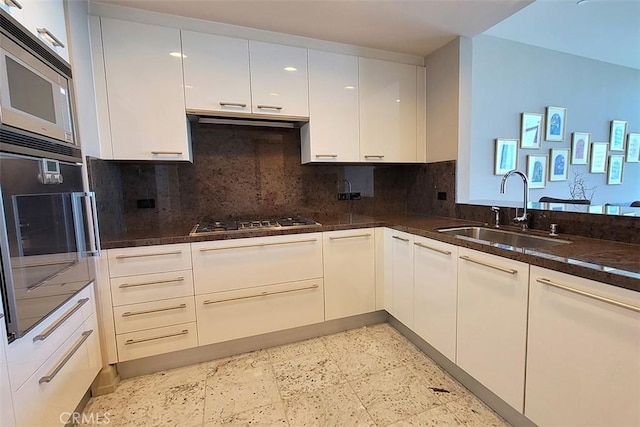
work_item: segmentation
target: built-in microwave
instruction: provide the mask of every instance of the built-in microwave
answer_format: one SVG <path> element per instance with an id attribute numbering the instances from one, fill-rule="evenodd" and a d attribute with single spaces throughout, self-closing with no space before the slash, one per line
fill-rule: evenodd
<path id="1" fill-rule="evenodd" d="M 0 38 L 0 142 L 2 151 L 10 151 L 31 155 L 41 155 L 40 151 L 59 154 L 61 160 L 73 160 L 79 158 L 79 151 L 74 137 L 72 107 L 72 83 L 70 69 L 61 61 L 47 61 L 48 52 L 17 24 L 0 11 L 1 24 Z M 20 147 L 16 151 L 7 147 Z"/>

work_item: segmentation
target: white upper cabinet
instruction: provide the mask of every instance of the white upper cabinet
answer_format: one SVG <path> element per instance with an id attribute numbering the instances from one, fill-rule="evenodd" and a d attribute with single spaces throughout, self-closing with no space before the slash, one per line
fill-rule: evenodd
<path id="1" fill-rule="evenodd" d="M 302 162 L 358 162 L 360 158 L 359 139 L 358 96 L 358 58 L 353 56 L 310 50 L 309 54 L 309 110 L 310 122 L 302 128 L 301 134 L 302 142 Z"/>
<path id="2" fill-rule="evenodd" d="M 417 115 L 418 87 L 424 88 L 424 83 L 418 84 L 418 67 L 410 65 L 359 57 L 359 69 L 360 149 L 360 157 L 362 161 L 371 162 L 418 162 L 417 147 L 418 128 Z"/>
<path id="3" fill-rule="evenodd" d="M 236 115 L 240 113 L 251 113 L 251 86 L 249 64 L 249 44 L 247 40 L 182 30 L 182 45 L 184 72 L 186 109 L 191 112 L 198 112 L 209 111 L 232 115 Z"/>
<path id="4" fill-rule="evenodd" d="M 279 116 L 304 117 L 309 117 L 307 63 L 307 50 L 302 48 L 286 46 L 254 41 L 249 41 L 251 73 L 252 113 Z"/>
<path id="5" fill-rule="evenodd" d="M 18 20 L 32 33 L 36 36 L 55 52 L 67 61 L 69 60 L 67 41 L 67 35 L 63 1 L 61 0 L 18 0 L 17 3 L 23 7 L 21 9 L 17 7 L 16 2 L 8 1 L 3 1 L 3 8 Z"/>
<path id="6" fill-rule="evenodd" d="M 101 18 L 104 62 L 113 159 L 124 160 L 191 160 L 191 151 L 185 111 L 180 34 L 179 29 L 156 26 L 106 18 Z"/>

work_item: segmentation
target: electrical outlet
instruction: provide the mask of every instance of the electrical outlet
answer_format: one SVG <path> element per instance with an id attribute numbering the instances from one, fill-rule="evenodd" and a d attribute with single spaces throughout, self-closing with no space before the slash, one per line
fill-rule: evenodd
<path id="1" fill-rule="evenodd" d="M 349 199 L 352 200 L 360 200 L 361 198 L 361 193 L 359 192 L 351 192 L 353 193 L 349 193 Z"/>
<path id="2" fill-rule="evenodd" d="M 349 193 L 338 193 L 338 195 L 337 197 L 339 201 L 344 201 L 349 200 Z"/>
<path id="3" fill-rule="evenodd" d="M 155 208 L 155 199 L 138 199 L 137 202 L 137 208 L 140 209 L 151 209 Z"/>
<path id="4" fill-rule="evenodd" d="M 447 193 L 445 192 L 438 192 L 437 195 L 437 199 L 440 200 L 447 200 Z"/>

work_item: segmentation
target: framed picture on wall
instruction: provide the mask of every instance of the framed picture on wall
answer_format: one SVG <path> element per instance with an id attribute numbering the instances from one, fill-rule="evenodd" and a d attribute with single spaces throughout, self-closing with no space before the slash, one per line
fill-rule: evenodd
<path id="1" fill-rule="evenodd" d="M 529 181 L 529 188 L 531 189 L 546 188 L 546 183 L 548 156 L 534 155 L 527 155 L 527 174 Z"/>
<path id="2" fill-rule="evenodd" d="M 518 139 L 497 138 L 495 141 L 495 150 L 494 173 L 496 175 L 503 175 L 512 170 L 517 169 L 517 155 Z"/>
<path id="3" fill-rule="evenodd" d="M 610 144 L 609 149 L 611 151 L 625 151 L 625 138 L 626 134 L 627 122 L 619 120 L 612 120 L 611 123 L 610 137 L 609 144 Z"/>
<path id="4" fill-rule="evenodd" d="M 550 152 L 549 177 L 549 181 L 564 181 L 568 179 L 569 153 L 569 149 L 551 149 Z"/>
<path id="5" fill-rule="evenodd" d="M 566 108 L 560 107 L 548 106 L 546 109 L 546 124 L 545 141 L 563 141 L 565 133 Z"/>
<path id="6" fill-rule="evenodd" d="M 631 163 L 635 163 L 640 162 L 640 133 L 629 133 L 628 136 L 626 158 L 626 162 Z"/>
<path id="7" fill-rule="evenodd" d="M 604 142 L 595 142 L 591 144 L 590 162 L 590 166 L 589 173 L 606 173 L 607 161 L 607 157 L 608 143 Z"/>
<path id="8" fill-rule="evenodd" d="M 520 148 L 525 149 L 536 149 L 540 148 L 542 135 L 543 115 L 535 113 L 521 113 L 521 129 Z"/>
<path id="9" fill-rule="evenodd" d="M 571 151 L 571 164 L 582 165 L 588 164 L 589 153 L 590 133 L 580 132 L 573 132 L 572 136 Z"/>
<path id="10" fill-rule="evenodd" d="M 624 155 L 610 155 L 609 157 L 607 179 L 607 185 L 618 185 L 622 183 L 623 169 L 624 159 Z"/>

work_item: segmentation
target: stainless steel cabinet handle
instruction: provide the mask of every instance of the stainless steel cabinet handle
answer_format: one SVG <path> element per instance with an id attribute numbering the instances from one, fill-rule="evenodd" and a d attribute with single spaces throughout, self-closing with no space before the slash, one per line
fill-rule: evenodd
<path id="1" fill-rule="evenodd" d="M 81 337 L 75 345 L 68 351 L 64 357 L 56 366 L 50 373 L 44 376 L 39 379 L 39 384 L 51 382 L 59 372 L 73 356 L 80 348 L 83 344 L 94 331 L 91 329 L 82 333 Z"/>
<path id="2" fill-rule="evenodd" d="M 640 307 L 628 304 L 615 300 L 580 290 L 561 284 L 557 283 L 545 278 L 539 278 L 535 280 L 539 283 L 561 289 L 580 295 L 603 302 L 634 311 L 640 313 Z"/>
<path id="3" fill-rule="evenodd" d="M 249 245 L 242 245 L 225 247 L 217 248 L 206 248 L 200 249 L 200 252 L 208 252 L 213 251 L 233 249 L 252 248 L 264 247 L 282 245 L 303 243 L 316 242 L 318 239 L 306 239 L 308 240 L 289 241 L 281 242 L 265 243 Z"/>
<path id="4" fill-rule="evenodd" d="M 184 153 L 181 151 L 152 151 L 150 152 L 154 155 L 181 155 Z"/>
<path id="5" fill-rule="evenodd" d="M 126 341 L 125 340 L 125 345 L 129 345 L 134 344 L 151 341 L 161 339 L 173 337 L 178 336 L 185 335 L 189 333 L 189 330 L 185 329 L 180 332 L 176 333 L 162 335 L 154 337 L 141 339 L 130 339 Z"/>
<path id="6" fill-rule="evenodd" d="M 329 237 L 330 240 L 337 240 L 355 238 L 365 237 L 369 237 L 372 235 L 369 233 L 365 233 L 367 234 L 359 234 L 355 235 L 343 236 Z"/>
<path id="7" fill-rule="evenodd" d="M 5 4 L 6 4 L 10 7 L 16 7 L 17 9 L 21 9 L 24 7 L 16 0 L 5 0 Z"/>
<path id="8" fill-rule="evenodd" d="M 159 312 L 175 310 L 179 309 L 183 309 L 187 307 L 188 306 L 184 303 L 181 304 L 176 306 L 148 310 L 133 312 L 126 312 L 122 314 L 122 317 L 128 317 L 146 314 L 149 314 Z"/>
<path id="9" fill-rule="evenodd" d="M 33 342 L 39 341 L 43 341 L 47 338 L 57 329 L 86 303 L 89 301 L 89 298 L 84 298 L 79 300 L 78 300 L 76 304 L 70 309 L 52 325 L 40 334 L 33 338 Z"/>
<path id="10" fill-rule="evenodd" d="M 215 304 L 220 303 L 238 300 L 248 299 L 274 295 L 287 293 L 300 291 L 312 289 L 316 289 L 320 286 L 316 284 L 306 287 L 300 288 L 287 290 L 270 292 L 264 291 L 259 294 L 239 297 L 230 298 L 218 300 L 204 300 L 203 305 Z"/>
<path id="11" fill-rule="evenodd" d="M 159 281 L 144 282 L 138 283 L 126 283 L 119 285 L 119 288 L 130 288 L 134 287 L 151 285 L 178 282 L 184 281 L 184 277 L 178 277 L 174 279 L 163 280 Z"/>
<path id="12" fill-rule="evenodd" d="M 381 159 L 385 157 L 384 155 L 364 155 L 364 156 L 365 159 L 370 158 L 377 158 Z"/>
<path id="13" fill-rule="evenodd" d="M 257 105 L 257 108 L 260 109 L 270 109 L 277 110 L 279 111 L 283 109 L 283 107 L 279 106 L 261 105 Z"/>
<path id="14" fill-rule="evenodd" d="M 513 275 L 517 274 L 518 271 L 514 269 L 510 269 L 495 265 L 481 261 L 473 259 L 467 256 L 460 256 L 459 258 L 470 262 L 488 267 L 497 270 L 508 273 Z"/>
<path id="15" fill-rule="evenodd" d="M 64 43 L 61 41 L 52 33 L 46 28 L 44 27 L 40 27 L 42 28 L 37 28 L 37 32 L 47 37 L 55 47 L 56 46 L 63 48 L 65 47 Z"/>
<path id="16" fill-rule="evenodd" d="M 223 107 L 228 106 L 235 107 L 239 107 L 244 108 L 248 105 L 245 103 L 226 102 L 219 102 L 219 105 Z"/>
<path id="17" fill-rule="evenodd" d="M 336 154 L 316 154 L 315 157 L 318 158 L 336 158 L 339 156 Z"/>
<path id="18" fill-rule="evenodd" d="M 123 259 L 138 258 L 145 257 L 162 256 L 173 255 L 178 255 L 182 253 L 181 249 L 178 251 L 165 252 L 157 253 L 144 254 L 126 255 L 120 255 L 116 256 L 116 259 L 122 260 Z"/>
<path id="19" fill-rule="evenodd" d="M 443 250 L 439 249 L 429 246 L 423 244 L 418 242 L 415 242 L 414 245 L 426 249 L 439 253 L 446 255 L 451 255 L 452 252 L 450 251 Z"/>
<path id="20" fill-rule="evenodd" d="M 398 237 L 400 236 L 393 235 L 392 238 L 405 242 L 409 242 L 409 239 Z"/>

